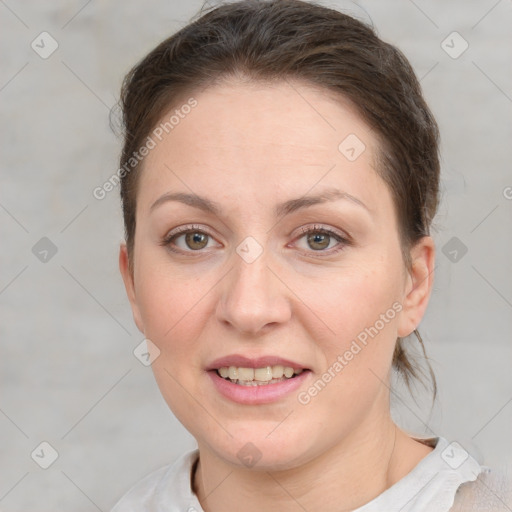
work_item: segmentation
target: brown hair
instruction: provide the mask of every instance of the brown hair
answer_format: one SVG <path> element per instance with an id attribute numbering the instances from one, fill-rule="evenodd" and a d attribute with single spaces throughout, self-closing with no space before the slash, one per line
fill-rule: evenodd
<path id="1" fill-rule="evenodd" d="M 381 140 L 377 171 L 388 185 L 394 200 L 405 263 L 410 266 L 410 247 L 427 234 L 438 205 L 439 168 L 438 147 L 439 136 L 437 124 L 422 96 L 420 85 L 410 64 L 400 50 L 380 39 L 372 28 L 347 14 L 309 2 L 297 0 L 245 0 L 212 7 L 179 31 L 158 45 L 129 72 L 123 82 L 120 103 L 123 115 L 124 145 L 120 161 L 122 168 L 131 159 L 166 112 L 193 91 L 200 91 L 233 77 L 244 77 L 256 81 L 296 79 L 339 94 L 351 101 L 361 116 Z M 126 238 L 130 267 L 133 273 L 133 249 L 136 225 L 136 198 L 140 164 L 136 163 L 131 171 L 121 175 L 121 194 Z M 407 355 L 402 339 L 398 337 L 393 358 L 393 367 L 400 372 L 409 388 L 412 377 L 422 380 L 423 371 L 414 359 Z M 419 333 L 415 330 L 432 380 L 434 399 L 437 391 L 436 382 Z"/>

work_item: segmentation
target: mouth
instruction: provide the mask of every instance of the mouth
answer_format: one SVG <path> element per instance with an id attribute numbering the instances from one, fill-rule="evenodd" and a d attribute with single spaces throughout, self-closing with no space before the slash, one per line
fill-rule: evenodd
<path id="1" fill-rule="evenodd" d="M 217 359 L 209 363 L 205 369 L 210 378 L 215 390 L 230 401 L 245 405 L 260 405 L 273 403 L 287 398 L 309 381 L 312 370 L 300 362 L 274 355 L 255 355 L 251 357 L 239 354 L 232 354 Z"/>
<path id="2" fill-rule="evenodd" d="M 279 358 L 265 358 L 264 361 L 259 360 L 243 361 L 239 358 L 235 358 L 236 362 L 230 356 L 228 365 L 225 358 L 221 364 L 212 365 L 206 370 L 213 388 L 227 400 L 243 405 L 260 405 L 269 404 L 288 399 L 309 381 L 312 370 L 303 367 L 298 363 L 283 360 Z"/>
<path id="3" fill-rule="evenodd" d="M 245 386 L 262 386 L 274 384 L 293 379 L 305 371 L 311 371 L 303 368 L 294 368 L 290 366 L 278 365 L 271 366 L 267 366 L 255 368 L 250 367 L 228 366 L 224 366 L 211 370 L 217 373 L 218 376 L 234 384 Z"/>

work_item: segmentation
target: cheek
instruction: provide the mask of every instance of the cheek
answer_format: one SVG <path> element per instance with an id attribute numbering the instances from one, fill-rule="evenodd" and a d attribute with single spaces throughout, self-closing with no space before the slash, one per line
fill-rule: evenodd
<path id="1" fill-rule="evenodd" d="M 333 274 L 321 290 L 305 285 L 303 289 L 304 303 L 312 305 L 311 309 L 329 328 L 322 337 L 316 336 L 316 342 L 323 355 L 324 370 L 337 375 L 345 374 L 343 387 L 350 381 L 350 388 L 364 386 L 369 376 L 375 382 L 375 376 L 371 375 L 370 369 L 384 379 L 390 367 L 397 334 L 398 319 L 401 308 L 399 288 L 400 280 L 400 269 L 396 269 L 391 265 L 384 265 L 372 270 L 369 266 L 365 269 L 360 268 L 350 271 Z M 311 289 L 316 289 L 317 293 L 312 293 Z"/>
<path id="2" fill-rule="evenodd" d="M 160 353 L 151 366 L 158 386 L 169 407 L 187 429 L 194 432 L 198 411 L 194 408 L 196 403 L 191 397 L 195 396 L 202 404 L 202 400 L 197 391 L 197 375 L 201 371 L 199 362 L 201 333 L 205 324 L 211 316 L 211 299 L 208 292 L 213 288 L 215 280 L 207 276 L 193 277 L 188 273 L 186 278 L 167 265 L 163 266 L 144 264 L 144 271 L 140 273 L 139 288 L 137 295 L 141 314 L 145 328 L 145 334 L 159 349 Z"/>
<path id="3" fill-rule="evenodd" d="M 141 260 L 140 271 L 136 284 L 138 304 L 145 328 L 146 337 L 152 340 L 163 353 L 171 352 L 173 358 L 191 350 L 193 345 L 189 342 L 197 338 L 204 320 L 208 315 L 204 310 L 208 303 L 208 293 L 213 287 L 215 283 L 214 277 L 200 271 L 193 273 L 180 274 L 175 267 L 157 262 L 152 262 Z"/>
<path id="4" fill-rule="evenodd" d="M 386 314 L 392 307 L 393 303 L 400 299 L 400 272 L 391 265 L 367 265 L 366 268 L 359 267 L 332 272 L 323 279 L 315 279 L 315 282 L 309 281 L 304 282 L 300 293 L 306 303 L 312 305 L 311 309 L 336 333 L 333 337 L 340 340 L 348 340 L 354 337 L 366 328 L 375 324 L 382 314 Z M 386 319 L 386 328 L 394 319 L 393 309 Z"/>
<path id="5" fill-rule="evenodd" d="M 398 313 L 401 308 L 398 291 L 388 282 L 392 275 L 391 268 L 386 274 L 382 268 L 377 271 L 346 273 L 337 279 L 331 279 L 327 292 L 310 296 L 304 300 L 319 305 L 315 312 L 334 332 L 326 331 L 326 336 L 314 338 L 317 350 L 321 351 L 323 367 L 317 375 L 311 387 L 301 395 L 301 403 L 311 403 L 304 409 L 316 410 L 316 416 L 330 418 L 324 432 L 335 436 L 359 425 L 378 398 L 387 395 L 386 381 L 391 367 L 396 335 Z"/>

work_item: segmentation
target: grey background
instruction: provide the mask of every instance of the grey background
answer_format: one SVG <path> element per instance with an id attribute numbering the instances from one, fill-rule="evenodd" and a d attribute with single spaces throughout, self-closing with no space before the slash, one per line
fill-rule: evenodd
<path id="1" fill-rule="evenodd" d="M 195 446 L 192 438 L 170 413 L 154 382 L 151 369 L 142 365 L 131 353 L 143 338 L 135 327 L 117 267 L 118 246 L 123 236 L 117 188 L 100 202 L 91 193 L 116 171 L 121 142 L 109 129 L 108 114 L 117 99 L 121 80 L 130 67 L 156 44 L 187 22 L 203 2 L 125 1 L 14 2 L 0 1 L 0 37 L 3 53 L 0 81 L 2 140 L 0 204 L 1 239 L 0 282 L 1 319 L 0 396 L 0 509 L 6 511 L 106 511 L 136 480 Z M 510 462 L 512 451 L 512 280 L 511 267 L 512 231 L 511 116 L 512 108 L 512 2 L 508 0 L 434 2 L 397 0 L 323 3 L 339 7 L 363 19 L 371 18 L 381 37 L 399 46 L 414 66 L 442 132 L 443 200 L 433 233 L 438 247 L 434 294 L 421 330 L 439 382 L 440 398 L 431 412 L 427 394 L 415 404 L 399 386 L 393 398 L 395 415 L 400 424 L 415 432 L 456 440 L 491 467 Z M 39 468 L 30 455 L 43 440 L 49 442 L 60 455 L 48 469 Z M 42 59 L 30 46 L 42 31 L 48 31 L 60 46 L 48 59 Z M 440 44 L 455 30 L 470 44 L 459 58 L 449 57 Z M 42 263 L 32 249 L 45 236 L 56 246 L 57 253 Z M 461 42 L 450 37 L 446 44 L 459 51 Z"/>

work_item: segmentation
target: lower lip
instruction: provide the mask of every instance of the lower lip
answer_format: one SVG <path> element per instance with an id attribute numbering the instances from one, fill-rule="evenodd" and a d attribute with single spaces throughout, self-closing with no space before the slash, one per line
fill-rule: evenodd
<path id="1" fill-rule="evenodd" d="M 308 377 L 311 372 L 309 370 L 305 370 L 294 377 L 280 382 L 263 385 L 251 386 L 243 386 L 232 382 L 219 376 L 216 370 L 207 372 L 217 389 L 223 396 L 237 403 L 255 405 L 275 402 L 296 390 L 301 386 Z"/>

